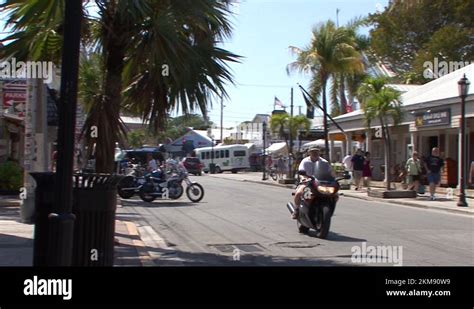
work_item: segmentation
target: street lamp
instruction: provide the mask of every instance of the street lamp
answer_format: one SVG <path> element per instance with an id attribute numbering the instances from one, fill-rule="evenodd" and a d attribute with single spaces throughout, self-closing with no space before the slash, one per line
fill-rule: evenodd
<path id="1" fill-rule="evenodd" d="M 262 125 L 263 129 L 263 173 L 262 180 L 267 180 L 266 171 L 266 137 L 267 123 L 264 121 Z"/>
<path id="2" fill-rule="evenodd" d="M 458 82 L 459 95 L 461 98 L 461 154 L 460 163 L 461 167 L 460 184 L 460 193 L 459 200 L 456 206 L 464 207 L 468 206 L 465 195 L 465 184 L 466 180 L 465 177 L 466 167 L 465 162 L 466 144 L 465 127 L 466 129 L 465 118 L 465 100 L 469 91 L 469 87 L 470 83 L 465 74 Z"/>
<path id="3" fill-rule="evenodd" d="M 211 144 L 211 160 L 210 173 L 213 174 L 215 173 L 214 158 L 214 137 L 212 134 L 211 139 L 212 143 Z"/>

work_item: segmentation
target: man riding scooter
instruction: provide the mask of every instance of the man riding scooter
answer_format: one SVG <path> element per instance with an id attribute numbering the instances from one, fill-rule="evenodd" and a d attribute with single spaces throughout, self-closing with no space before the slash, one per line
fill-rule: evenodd
<path id="1" fill-rule="evenodd" d="M 298 173 L 302 176 L 302 180 L 296 190 L 294 200 L 295 210 L 292 215 L 292 219 L 297 219 L 299 214 L 299 207 L 307 182 L 312 175 L 318 179 L 325 179 L 334 175 L 331 166 L 328 161 L 321 157 L 320 156 L 320 150 L 318 146 L 313 146 L 308 149 L 309 156 L 303 159 L 300 164 L 298 169 Z"/>

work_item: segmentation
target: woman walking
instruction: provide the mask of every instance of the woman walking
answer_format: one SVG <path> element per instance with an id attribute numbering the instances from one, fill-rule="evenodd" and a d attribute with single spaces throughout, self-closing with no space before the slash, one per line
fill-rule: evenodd
<path id="1" fill-rule="evenodd" d="M 362 175 L 364 180 L 364 186 L 369 187 L 372 175 L 371 167 L 370 162 L 370 152 L 365 152 Z"/>
<path id="2" fill-rule="evenodd" d="M 413 190 L 417 193 L 419 188 L 420 183 L 420 179 L 422 172 L 421 162 L 416 151 L 414 151 L 412 155 L 412 158 L 409 158 L 406 163 L 406 167 L 408 179 L 409 186 L 408 188 L 409 190 Z"/>

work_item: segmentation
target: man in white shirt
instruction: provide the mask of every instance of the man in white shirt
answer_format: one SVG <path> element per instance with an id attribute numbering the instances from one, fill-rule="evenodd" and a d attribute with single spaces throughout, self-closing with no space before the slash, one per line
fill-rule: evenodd
<path id="1" fill-rule="evenodd" d="M 346 171 L 352 171 L 352 157 L 350 151 L 343 159 L 342 162 L 344 166 Z"/>
<path id="2" fill-rule="evenodd" d="M 302 175 L 302 179 L 301 183 L 296 190 L 294 202 L 295 202 L 295 211 L 292 216 L 293 220 L 298 217 L 300 201 L 306 187 L 306 183 L 309 179 L 311 175 L 318 179 L 327 179 L 333 177 L 333 174 L 331 166 L 328 161 L 320 157 L 320 149 L 317 147 L 312 147 L 308 149 L 309 156 L 302 160 L 298 168 L 298 172 L 304 172 L 305 175 Z"/>
<path id="3" fill-rule="evenodd" d="M 153 157 L 151 153 L 148 153 L 147 156 L 147 170 L 148 172 L 152 172 L 158 169 L 158 166 L 156 161 Z"/>

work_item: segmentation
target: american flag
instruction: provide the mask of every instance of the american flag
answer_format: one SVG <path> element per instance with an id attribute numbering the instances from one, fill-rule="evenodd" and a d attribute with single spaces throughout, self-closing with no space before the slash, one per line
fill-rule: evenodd
<path id="1" fill-rule="evenodd" d="M 275 106 L 279 106 L 283 108 L 287 108 L 286 107 L 275 95 L 274 102 L 274 104 Z"/>

